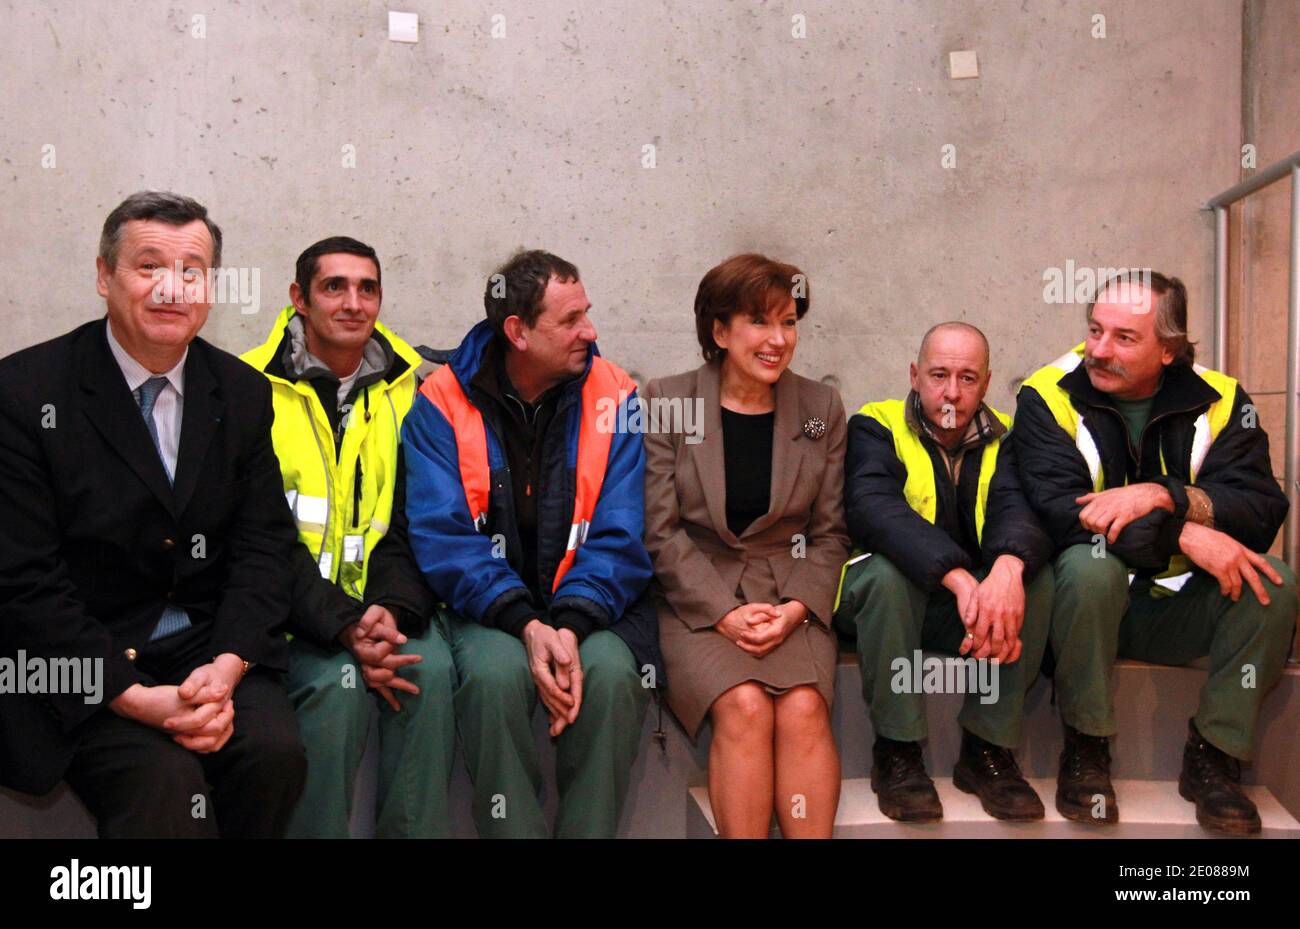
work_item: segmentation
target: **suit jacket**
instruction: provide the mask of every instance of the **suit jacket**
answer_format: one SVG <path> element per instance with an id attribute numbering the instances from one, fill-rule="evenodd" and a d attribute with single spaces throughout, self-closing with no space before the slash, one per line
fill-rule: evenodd
<path id="1" fill-rule="evenodd" d="M 671 434 L 647 434 L 646 545 L 652 556 L 658 588 L 678 618 L 693 630 L 707 629 L 742 602 L 734 593 L 739 585 L 747 602 L 779 602 L 783 599 L 800 599 L 819 623 L 829 628 L 840 570 L 848 553 L 841 484 L 846 436 L 845 413 L 837 390 L 786 370 L 776 384 L 772 480 L 769 512 L 749 525 L 738 538 L 727 526 L 725 494 L 726 482 L 720 397 L 720 367 L 707 363 L 696 370 L 649 383 L 645 397 L 651 406 L 660 398 L 703 399 L 703 441 L 692 445 L 679 430 Z M 810 438 L 803 427 L 814 418 L 827 426 L 822 438 Z M 804 537 L 803 557 L 797 557 L 795 535 Z"/>
<path id="2" fill-rule="evenodd" d="M 200 663 L 226 651 L 273 669 L 284 669 L 287 656 L 282 628 L 289 606 L 291 553 L 297 537 L 271 442 L 271 388 L 261 373 L 198 338 L 191 343 L 184 371 L 183 417 L 174 487 L 170 483 L 136 402 L 108 347 L 104 318 L 0 360 L 0 510 L 6 526 L 0 536 L 0 656 L 102 658 L 102 703 L 86 704 L 84 694 L 0 695 L 0 783 L 36 794 L 51 789 L 61 778 L 75 747 L 79 727 L 133 683 L 153 684 L 129 656 L 144 648 L 167 603 L 187 610 L 193 627 L 177 635 L 192 638 Z"/>

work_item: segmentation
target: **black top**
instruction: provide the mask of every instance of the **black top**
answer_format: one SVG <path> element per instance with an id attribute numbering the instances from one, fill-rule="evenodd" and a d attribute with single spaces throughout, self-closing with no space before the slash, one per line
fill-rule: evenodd
<path id="1" fill-rule="evenodd" d="M 919 436 L 934 475 L 935 510 L 931 522 L 912 509 L 904 494 L 909 471 L 897 453 L 893 432 L 874 417 L 859 413 L 849 418 L 845 462 L 845 516 L 850 537 L 856 549 L 883 554 L 915 585 L 927 592 L 935 592 L 948 572 L 958 567 L 969 571 L 990 567 L 999 555 L 1012 555 L 1023 560 L 1025 582 L 1032 580 L 1041 566 L 1050 562 L 1054 544 L 1032 512 L 1017 475 L 1015 431 L 1007 432 L 989 407 L 982 404 L 957 447 L 963 460 L 956 478 L 930 432 L 914 390 L 904 402 L 905 422 L 898 426 Z M 976 510 L 982 478 L 989 478 L 983 536 L 976 529 Z M 992 441 L 1001 441 L 993 475 L 983 474 L 983 453 Z"/>
<path id="2" fill-rule="evenodd" d="M 771 412 L 759 414 L 741 414 L 722 408 L 722 418 L 726 480 L 726 512 L 728 527 L 737 537 L 755 520 L 768 512 L 770 505 L 772 456 L 775 413 Z"/>
<path id="3" fill-rule="evenodd" d="M 505 454 L 512 481 L 513 500 L 524 564 L 522 577 L 538 605 L 541 601 L 538 562 L 538 489 L 543 441 L 553 419 L 564 384 L 554 386 L 531 403 L 523 401 L 509 378 L 500 343 L 493 341 L 472 381 L 497 403 L 504 415 L 500 419 Z"/>

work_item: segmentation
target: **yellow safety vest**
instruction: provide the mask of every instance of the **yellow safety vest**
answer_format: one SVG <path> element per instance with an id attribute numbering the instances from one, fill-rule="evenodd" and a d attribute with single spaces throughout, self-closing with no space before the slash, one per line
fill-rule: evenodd
<path id="1" fill-rule="evenodd" d="M 934 524 L 937 513 L 937 487 L 933 460 L 921 438 L 906 421 L 906 401 L 895 399 L 867 403 L 858 412 L 879 422 L 891 433 L 896 454 L 906 469 L 904 496 L 910 508 L 928 522 Z M 1001 436 L 985 445 L 981 454 L 975 513 L 977 540 L 981 542 L 986 517 L 989 491 L 1001 442 Z M 863 557 L 861 551 L 855 551 L 842 568 L 835 604 L 837 610 L 848 567 Z M 1010 416 L 988 407 L 1000 422 L 1009 429 L 1012 423 Z"/>
<path id="2" fill-rule="evenodd" d="M 1058 385 L 1060 380 L 1079 366 L 1084 359 L 1084 343 L 1080 343 L 1060 358 L 1041 368 L 1024 381 L 1023 386 L 1033 388 L 1044 401 L 1059 426 L 1067 433 L 1086 462 L 1095 492 L 1105 490 L 1105 480 L 1099 451 L 1094 438 L 1071 401 L 1069 393 Z M 1199 365 L 1193 365 L 1193 370 L 1220 396 L 1196 419 L 1188 469 L 1190 480 L 1194 482 L 1211 446 L 1231 419 L 1237 386 L 1237 379 Z M 1190 569 L 1184 556 L 1178 555 L 1170 560 L 1167 570 L 1158 575 L 1161 580 L 1187 574 Z M 1161 474 L 1168 473 L 1162 446 L 1160 453 Z M 1126 473 L 1123 484 L 1129 483 Z"/>
<path id="3" fill-rule="evenodd" d="M 363 388 L 347 421 L 338 455 L 329 419 L 312 384 L 304 380 L 293 382 L 265 371 L 284 339 L 285 329 L 296 311 L 291 305 L 281 312 L 266 342 L 242 355 L 242 359 L 266 375 L 272 384 L 274 450 L 279 460 L 285 494 L 295 517 L 300 541 L 309 548 L 323 577 L 339 585 L 351 598 L 363 599 L 370 554 L 388 529 L 392 513 L 401 425 L 416 395 L 416 369 L 423 361 L 416 351 L 378 321 L 375 327 L 409 366 L 391 383 L 385 379 Z"/>

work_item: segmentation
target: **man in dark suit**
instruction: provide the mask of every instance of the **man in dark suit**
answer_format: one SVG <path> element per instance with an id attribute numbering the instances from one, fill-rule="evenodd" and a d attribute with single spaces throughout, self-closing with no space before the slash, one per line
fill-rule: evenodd
<path id="1" fill-rule="evenodd" d="M 200 203 L 174 194 L 142 191 L 117 206 L 104 223 L 97 264 L 97 292 L 107 300 L 107 317 L 0 360 L 0 509 L 6 524 L 0 539 L 0 658 L 20 656 L 30 668 L 72 658 L 95 670 L 97 694 L 40 684 L 0 695 L 0 784 L 42 794 L 65 778 L 97 818 L 101 837 L 281 836 L 306 776 L 294 715 L 279 678 L 287 657 L 281 627 L 290 605 L 287 566 L 296 536 L 272 446 L 270 389 L 265 377 L 195 336 L 207 318 L 209 270 L 220 265 L 221 233 Z"/>

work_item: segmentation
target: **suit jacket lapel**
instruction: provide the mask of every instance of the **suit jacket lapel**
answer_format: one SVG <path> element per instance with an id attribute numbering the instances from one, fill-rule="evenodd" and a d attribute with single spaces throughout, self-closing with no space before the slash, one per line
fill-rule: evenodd
<path id="1" fill-rule="evenodd" d="M 211 441 L 224 409 L 217 381 L 208 363 L 206 343 L 196 338 L 191 344 L 184 370 L 184 389 L 182 425 L 174 484 L 174 514 L 178 515 L 183 512 L 195 489 Z"/>
<path id="2" fill-rule="evenodd" d="M 718 364 L 706 363 L 697 370 L 696 391 L 703 401 L 704 417 L 702 441 L 691 448 L 701 487 L 714 528 L 721 539 L 731 545 L 738 545 L 737 537 L 728 528 L 726 516 L 726 486 L 724 445 L 720 399 L 720 374 Z"/>
<path id="3" fill-rule="evenodd" d="M 788 369 L 782 373 L 776 385 L 775 410 L 773 433 L 772 472 L 769 511 L 750 524 L 741 536 L 746 537 L 764 530 L 778 520 L 784 512 L 786 502 L 792 494 L 806 444 L 803 433 L 803 425 L 800 419 L 800 391 L 796 376 Z"/>
<path id="4" fill-rule="evenodd" d="M 80 366 L 82 389 L 85 395 L 85 412 L 96 430 L 162 503 L 172 509 L 173 492 L 160 457 L 141 414 L 140 408 L 128 387 L 121 370 L 109 349 L 105 332 L 107 324 L 106 320 L 98 327 L 91 330 L 83 348 Z"/>

